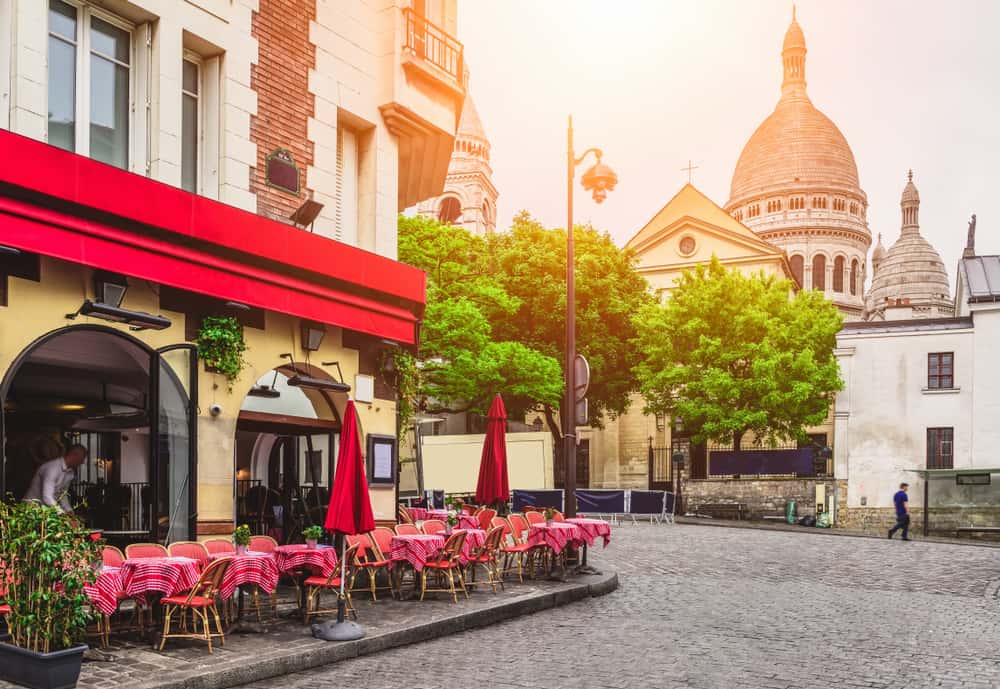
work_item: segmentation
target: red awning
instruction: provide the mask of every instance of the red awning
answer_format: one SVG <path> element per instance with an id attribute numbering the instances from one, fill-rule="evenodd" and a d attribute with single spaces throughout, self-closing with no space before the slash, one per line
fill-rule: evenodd
<path id="1" fill-rule="evenodd" d="M 409 344 L 416 343 L 416 323 L 425 303 L 425 277 L 423 272 L 406 265 L 93 161 L 9 132 L 0 132 L 0 183 L 15 186 L 59 200 L 59 212 L 32 197 L 30 202 L 0 192 L 0 244 L 126 275 Z M 125 221 L 105 224 L 72 212 L 76 208 L 101 211 Z"/>

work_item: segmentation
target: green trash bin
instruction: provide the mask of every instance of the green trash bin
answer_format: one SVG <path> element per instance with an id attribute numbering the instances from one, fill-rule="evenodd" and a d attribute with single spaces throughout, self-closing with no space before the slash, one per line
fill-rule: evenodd
<path id="1" fill-rule="evenodd" d="M 788 524 L 793 525 L 797 523 L 796 514 L 796 504 L 794 500 L 789 500 L 786 504 L 786 520 Z"/>

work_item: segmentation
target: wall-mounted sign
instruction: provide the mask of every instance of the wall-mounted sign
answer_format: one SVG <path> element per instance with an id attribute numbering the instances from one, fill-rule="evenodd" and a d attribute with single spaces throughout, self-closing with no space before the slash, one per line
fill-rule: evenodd
<path id="1" fill-rule="evenodd" d="M 299 172 L 294 162 L 291 152 L 285 149 L 279 148 L 266 157 L 266 183 L 270 186 L 275 187 L 294 194 L 299 194 Z"/>
<path id="2" fill-rule="evenodd" d="M 396 476 L 397 452 L 397 441 L 396 436 L 367 434 L 367 476 L 369 484 L 394 484 Z"/>
<path id="3" fill-rule="evenodd" d="M 960 474 L 956 475 L 956 485 L 991 485 L 991 475 L 988 473 L 983 473 L 981 474 Z"/>

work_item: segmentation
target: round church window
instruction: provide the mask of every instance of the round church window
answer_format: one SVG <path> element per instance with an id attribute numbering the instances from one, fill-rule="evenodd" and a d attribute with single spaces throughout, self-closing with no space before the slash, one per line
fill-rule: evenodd
<path id="1" fill-rule="evenodd" d="M 679 250 L 682 255 L 688 256 L 694 253 L 696 248 L 696 243 L 693 237 L 689 236 L 685 236 L 680 241 L 679 246 Z"/>

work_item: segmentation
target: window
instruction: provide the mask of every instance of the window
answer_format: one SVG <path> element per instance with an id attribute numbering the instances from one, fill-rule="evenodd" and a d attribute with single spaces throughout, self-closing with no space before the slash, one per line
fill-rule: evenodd
<path id="1" fill-rule="evenodd" d="M 182 153 L 182 188 L 194 194 L 200 191 L 199 167 L 201 159 L 201 91 L 201 63 L 192 57 L 185 57 L 182 63 L 182 135 L 181 139 Z"/>
<path id="2" fill-rule="evenodd" d="M 946 352 L 944 353 L 932 353 L 928 354 L 928 381 L 927 385 L 928 389 L 950 389 L 954 387 L 953 366 L 954 356 L 952 352 Z"/>
<path id="3" fill-rule="evenodd" d="M 455 223 L 459 221 L 461 217 L 461 205 L 458 199 L 449 195 L 441 201 L 438 214 L 438 219 L 444 223 Z"/>
<path id="4" fill-rule="evenodd" d="M 826 197 L 813 197 L 812 204 L 813 208 L 822 209 L 827 209 L 827 201 Z"/>
<path id="5" fill-rule="evenodd" d="M 859 263 L 856 258 L 851 263 L 850 286 L 850 295 L 857 295 L 858 291 L 859 269 Z"/>
<path id="6" fill-rule="evenodd" d="M 805 199 L 802 197 L 795 197 L 789 200 L 789 208 L 792 210 L 801 210 L 805 208 Z"/>
<path id="7" fill-rule="evenodd" d="M 953 469 L 953 428 L 949 427 L 927 428 L 927 469 Z"/>
<path id="8" fill-rule="evenodd" d="M 351 129 L 342 122 L 338 122 L 337 135 L 337 158 L 336 162 L 338 181 L 336 192 L 337 201 L 336 208 L 336 238 L 349 244 L 357 246 L 359 241 L 359 188 L 360 160 L 358 136 L 355 130 Z"/>
<path id="9" fill-rule="evenodd" d="M 790 262 L 792 273 L 799 285 L 803 285 L 804 258 L 800 255 L 794 255 L 790 257 Z"/>
<path id="10" fill-rule="evenodd" d="M 48 73 L 48 143 L 123 168 L 129 167 L 132 47 L 131 32 L 122 22 L 89 7 L 77 7 L 61 0 L 49 0 Z"/>
<path id="11" fill-rule="evenodd" d="M 825 291 L 826 287 L 825 276 L 826 264 L 826 260 L 825 256 L 821 254 L 816 254 L 812 261 L 812 288 L 816 290 Z"/>
<path id="12" fill-rule="evenodd" d="M 833 270 L 832 282 L 834 292 L 841 293 L 844 291 L 844 282 L 845 260 L 844 256 L 838 256 L 835 260 Z"/>

